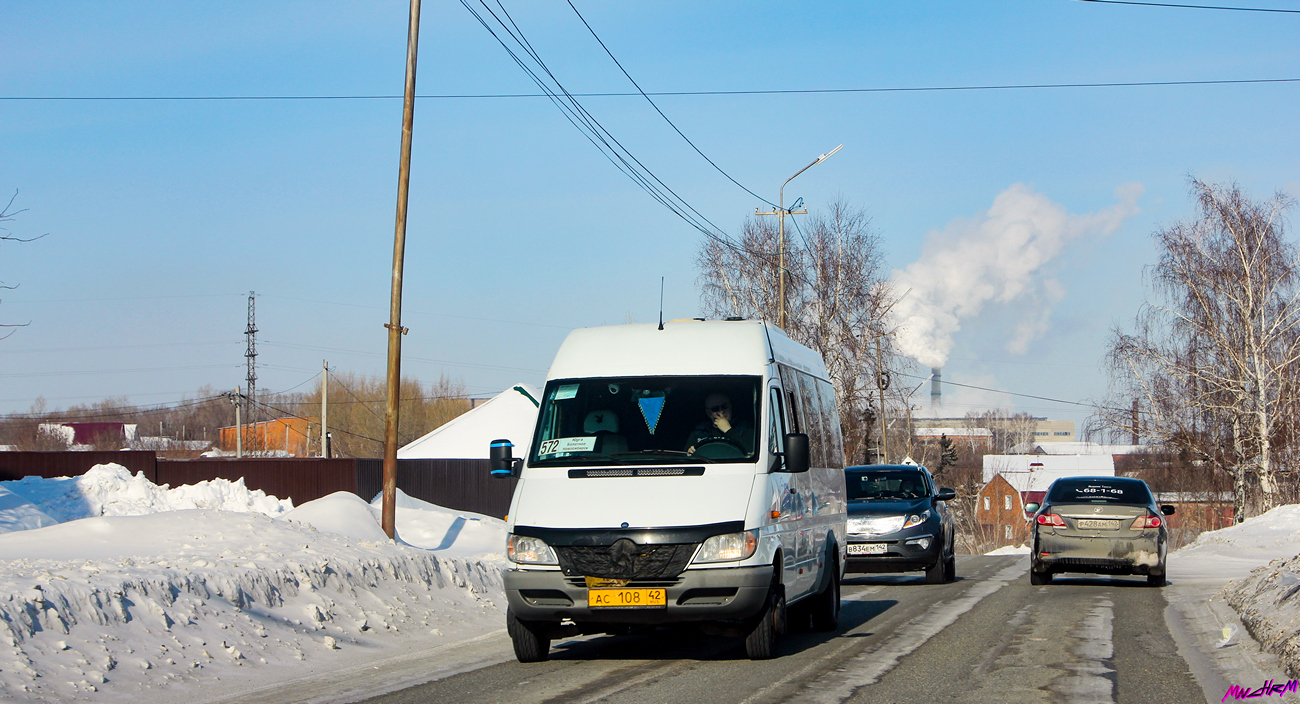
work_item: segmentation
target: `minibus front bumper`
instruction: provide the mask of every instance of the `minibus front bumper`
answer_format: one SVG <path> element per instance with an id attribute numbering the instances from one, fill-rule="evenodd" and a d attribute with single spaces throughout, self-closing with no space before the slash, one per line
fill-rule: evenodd
<path id="1" fill-rule="evenodd" d="M 686 570 L 671 580 L 632 581 L 623 586 L 631 589 L 652 588 L 665 590 L 665 605 L 648 607 L 590 606 L 586 577 L 565 576 L 560 570 L 539 570 L 511 569 L 504 572 L 504 587 L 509 607 L 519 620 L 557 623 L 568 618 L 579 624 L 599 623 L 641 625 L 746 619 L 758 613 L 764 606 L 773 578 L 772 565 L 748 567 Z"/>

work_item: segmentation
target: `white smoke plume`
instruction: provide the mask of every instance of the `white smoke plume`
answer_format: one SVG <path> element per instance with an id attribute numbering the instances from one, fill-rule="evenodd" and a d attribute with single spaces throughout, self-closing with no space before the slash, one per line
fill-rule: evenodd
<path id="1" fill-rule="evenodd" d="M 1138 212 L 1136 202 L 1145 189 L 1139 184 L 1128 184 L 1115 189 L 1117 203 L 1108 209 L 1084 215 L 1072 215 L 1046 197 L 1021 184 L 1014 184 L 996 197 L 989 211 L 974 218 L 962 218 L 928 234 L 919 259 L 892 276 L 900 292 L 910 290 L 891 311 L 897 330 L 896 344 L 901 352 L 927 367 L 943 367 L 963 321 L 978 315 L 988 304 L 1014 305 L 1025 312 L 1015 330 L 1008 332 L 1007 350 L 1024 354 L 1030 342 L 1048 331 L 1052 309 L 1064 296 L 1064 287 L 1044 271 L 1044 266 L 1057 257 L 1071 241 L 1114 233 L 1125 220 Z"/>

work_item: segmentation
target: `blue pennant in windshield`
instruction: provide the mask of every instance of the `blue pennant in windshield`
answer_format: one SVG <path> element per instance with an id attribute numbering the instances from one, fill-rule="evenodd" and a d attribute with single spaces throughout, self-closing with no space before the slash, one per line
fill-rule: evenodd
<path id="1" fill-rule="evenodd" d="M 645 419 L 650 435 L 654 434 L 658 423 L 661 416 L 663 407 L 666 400 L 664 396 L 649 396 L 638 399 L 639 406 L 644 419 Z"/>

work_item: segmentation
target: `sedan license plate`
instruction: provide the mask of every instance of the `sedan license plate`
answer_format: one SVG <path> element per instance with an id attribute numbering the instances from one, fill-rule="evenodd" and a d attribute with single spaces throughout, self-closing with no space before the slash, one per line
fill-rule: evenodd
<path id="1" fill-rule="evenodd" d="M 666 591 L 661 588 L 618 588 L 614 589 L 588 589 L 588 608 L 647 608 L 666 607 Z"/>
<path id="2" fill-rule="evenodd" d="M 1077 519 L 1075 522 L 1076 528 L 1084 529 L 1116 530 L 1119 526 L 1119 521 L 1099 519 Z"/>
<path id="3" fill-rule="evenodd" d="M 885 543 L 861 543 L 857 544 L 851 543 L 848 546 L 848 554 L 853 555 L 861 555 L 886 554 L 889 545 Z"/>

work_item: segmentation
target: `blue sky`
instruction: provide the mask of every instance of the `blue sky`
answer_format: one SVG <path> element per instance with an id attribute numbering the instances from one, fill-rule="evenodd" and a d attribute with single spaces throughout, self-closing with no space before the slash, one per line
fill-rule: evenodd
<path id="1" fill-rule="evenodd" d="M 401 100 L 120 101 L 0 99 L 0 194 L 18 193 L 13 235 L 50 234 L 34 243 L 0 245 L 0 281 L 21 286 L 0 296 L 0 323 L 31 322 L 0 343 L 0 412 L 23 412 L 40 396 L 56 408 L 118 395 L 140 404 L 172 402 L 206 384 L 228 389 L 242 383 L 246 294 L 256 290 L 261 389 L 284 390 L 312 379 L 325 358 L 337 369 L 375 374 L 383 370 L 400 133 Z M 869 212 L 892 268 L 927 267 L 926 242 L 979 220 L 1015 184 L 1080 219 L 1118 206 L 1120 187 L 1140 183 L 1142 194 L 1116 228 L 1077 235 L 1030 276 L 1050 295 L 985 305 L 954 334 L 944 379 L 1059 399 L 1099 398 L 1106 389 L 1100 361 L 1109 327 L 1130 320 L 1143 298 L 1142 267 L 1154 261 L 1150 232 L 1191 214 L 1186 178 L 1237 182 L 1254 197 L 1300 192 L 1300 140 L 1294 128 L 1300 83 L 660 97 L 658 106 L 721 168 L 770 201 L 788 176 L 839 143 L 845 148 L 786 187 L 787 203 L 801 196 L 814 208 L 839 195 Z M 625 178 L 543 98 L 429 98 L 416 104 L 404 300 L 404 371 L 431 382 L 444 372 L 484 396 L 518 381 L 539 383 L 564 333 L 575 326 L 655 320 L 662 275 L 666 317 L 693 317 L 700 309 L 694 260 L 703 237 Z M 1060 0 L 875 0 L 853 3 L 593 2 L 574 2 L 630 74 L 648 91 L 885 88 L 1300 78 L 1299 15 L 1145 7 Z M 106 97 L 399 95 L 403 86 L 407 6 L 405 2 L 11 2 L 0 5 L 0 97 Z M 582 104 L 658 176 L 719 227 L 734 234 L 756 207 L 767 207 L 712 170 L 640 97 L 591 97 Z M 424 1 L 418 91 L 422 96 L 534 93 L 536 88 L 459 2 Z M 552 1 L 504 4 L 554 73 L 573 92 L 625 92 L 632 88 L 568 7 Z M 953 389 L 947 398 L 953 415 L 992 404 L 1082 421 L 1082 408 Z M 1044 324 L 1022 353 L 1006 346 L 1026 316 Z M 1300 1 L 1274 0 L 1257 6 L 1300 9 Z"/>

